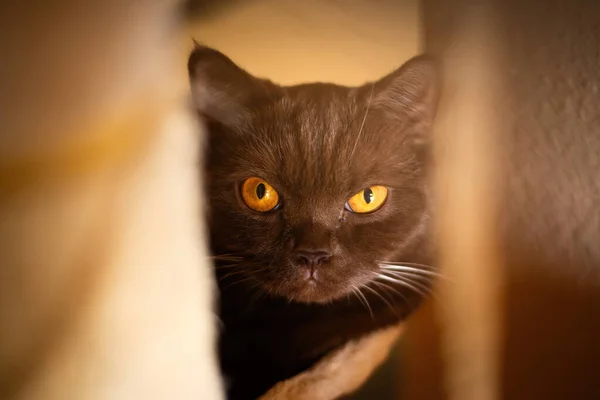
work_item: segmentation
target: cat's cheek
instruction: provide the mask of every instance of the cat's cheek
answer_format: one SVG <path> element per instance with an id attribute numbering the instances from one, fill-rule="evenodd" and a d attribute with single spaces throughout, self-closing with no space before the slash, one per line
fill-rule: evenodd
<path id="1" fill-rule="evenodd" d="M 278 246 L 278 242 L 284 233 L 285 229 L 277 212 L 266 214 L 262 214 L 252 211 L 247 211 L 237 212 L 237 218 L 230 220 L 229 223 L 225 222 L 231 231 L 238 233 L 242 233 L 253 246 L 250 250 L 259 250 L 262 248 L 271 249 Z"/>

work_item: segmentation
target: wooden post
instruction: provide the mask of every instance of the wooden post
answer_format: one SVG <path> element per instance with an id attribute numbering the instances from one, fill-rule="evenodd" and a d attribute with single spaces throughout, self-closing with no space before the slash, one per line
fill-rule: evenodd
<path id="1" fill-rule="evenodd" d="M 531 399 L 600 398 L 600 201 L 600 124 L 600 109 L 597 105 L 600 82 L 600 38 L 598 5 L 586 0 L 570 1 L 528 2 L 495 0 L 444 2 L 437 0 L 423 0 L 425 50 L 440 57 L 444 82 L 442 108 L 436 131 L 440 146 L 437 187 L 444 202 L 439 203 L 440 267 L 457 282 L 441 285 L 441 301 L 414 320 L 408 330 L 410 348 L 405 364 L 405 399 Z M 433 337 L 440 350 L 421 338 L 422 333 L 438 332 Z"/>
<path id="2" fill-rule="evenodd" d="M 0 195 L 0 399 L 113 399 L 221 399 L 221 387 L 214 350 L 215 320 L 212 310 L 213 291 L 200 222 L 200 182 L 197 170 L 200 130 L 187 113 L 188 86 L 178 13 L 179 1 L 62 0 L 5 2 L 0 6 Z"/>

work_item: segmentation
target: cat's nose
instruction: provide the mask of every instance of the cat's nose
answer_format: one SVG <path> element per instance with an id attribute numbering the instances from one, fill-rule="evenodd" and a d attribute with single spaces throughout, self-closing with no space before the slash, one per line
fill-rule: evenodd
<path id="1" fill-rule="evenodd" d="M 308 265 L 317 265 L 322 264 L 328 261 L 331 257 L 329 252 L 321 250 L 298 250 L 295 254 L 296 260 L 297 258 L 298 263 Z"/>

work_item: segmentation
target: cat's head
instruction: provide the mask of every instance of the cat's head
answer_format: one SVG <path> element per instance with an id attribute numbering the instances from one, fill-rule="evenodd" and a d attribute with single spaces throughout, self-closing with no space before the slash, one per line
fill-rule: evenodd
<path id="1" fill-rule="evenodd" d="M 375 82 L 355 88 L 319 83 L 285 87 L 252 76 L 220 52 L 197 45 L 188 62 L 194 100 L 197 110 L 207 124 L 209 135 L 206 178 L 212 249 L 218 259 L 231 261 L 231 275 L 270 294 L 301 302 L 326 302 L 345 296 L 354 290 L 381 278 L 383 263 L 409 262 L 407 252 L 427 229 L 427 192 L 424 160 L 436 103 L 435 67 L 431 60 L 423 56 L 412 59 L 397 70 Z"/>

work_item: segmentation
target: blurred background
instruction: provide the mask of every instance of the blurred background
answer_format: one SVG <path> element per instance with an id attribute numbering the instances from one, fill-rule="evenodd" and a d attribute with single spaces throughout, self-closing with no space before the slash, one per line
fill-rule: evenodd
<path id="1" fill-rule="evenodd" d="M 325 81 L 349 85 L 357 85 L 387 74 L 418 53 L 420 40 L 418 11 L 420 3 L 416 0 L 332 0 L 328 1 L 314 0 L 295 1 L 291 0 L 193 0 L 188 3 L 189 35 L 198 41 L 218 49 L 255 75 L 266 77 L 280 84 L 289 84 L 314 81 Z"/>

